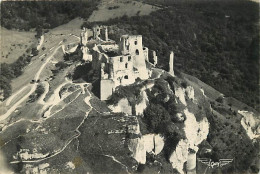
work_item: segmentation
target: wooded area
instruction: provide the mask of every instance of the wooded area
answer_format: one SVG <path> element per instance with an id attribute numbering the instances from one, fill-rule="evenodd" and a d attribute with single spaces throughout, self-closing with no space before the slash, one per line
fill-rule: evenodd
<path id="1" fill-rule="evenodd" d="M 258 83 L 259 77 L 259 34 L 258 29 L 259 7 L 256 2 L 240 0 L 236 1 L 206 1 L 189 2 L 171 1 L 155 1 L 163 5 L 168 4 L 169 6 L 155 12 L 148 16 L 136 16 L 130 18 L 126 16 L 108 21 L 105 25 L 113 25 L 114 34 L 110 34 L 110 38 L 118 40 L 121 34 L 139 34 L 143 36 L 143 44 L 150 49 L 156 50 L 158 57 L 158 66 L 167 70 L 170 51 L 173 50 L 175 54 L 175 68 L 186 73 L 196 77 L 228 96 L 233 97 L 259 110 L 259 97 L 258 99 L 259 91 Z"/>

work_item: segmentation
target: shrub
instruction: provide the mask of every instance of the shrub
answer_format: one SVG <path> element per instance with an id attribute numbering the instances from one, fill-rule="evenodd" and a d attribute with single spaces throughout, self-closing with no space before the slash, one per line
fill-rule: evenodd
<path id="1" fill-rule="evenodd" d="M 44 92 L 45 90 L 43 86 L 42 85 L 38 85 L 35 91 L 35 92 L 37 96 L 37 98 L 41 96 Z"/>
<path id="2" fill-rule="evenodd" d="M 32 48 L 31 53 L 33 56 L 37 56 L 39 52 L 36 48 Z"/>
<path id="3" fill-rule="evenodd" d="M 68 64 L 62 61 L 60 61 L 54 65 L 56 66 L 56 67 L 60 69 L 63 69 L 67 67 L 68 65 Z"/>
<path id="4" fill-rule="evenodd" d="M 187 81 L 186 83 L 185 81 L 181 83 L 181 86 L 186 89 L 187 87 Z"/>
<path id="5" fill-rule="evenodd" d="M 160 128 L 166 123 L 170 121 L 170 116 L 166 109 L 160 105 L 158 104 L 150 104 L 146 109 L 144 112 L 144 118 L 147 124 L 148 129 L 152 132 L 158 133 Z"/>
<path id="6" fill-rule="evenodd" d="M 220 103 L 223 103 L 223 97 L 221 96 L 217 98 L 216 101 Z"/>
<path id="7" fill-rule="evenodd" d="M 80 46 L 78 46 L 75 52 L 69 54 L 65 54 L 64 56 L 64 60 L 67 61 L 73 61 L 73 62 L 82 60 L 83 56 L 83 54 L 81 50 Z"/>

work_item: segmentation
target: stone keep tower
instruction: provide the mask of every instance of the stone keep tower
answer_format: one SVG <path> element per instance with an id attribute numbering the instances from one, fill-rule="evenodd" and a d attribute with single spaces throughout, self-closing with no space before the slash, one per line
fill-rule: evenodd
<path id="1" fill-rule="evenodd" d="M 153 53 L 153 56 L 154 66 L 158 65 L 157 64 L 157 56 L 155 51 L 151 52 Z"/>
<path id="2" fill-rule="evenodd" d="M 148 69 L 147 71 L 145 60 L 146 60 L 146 56 L 144 53 L 142 42 L 142 36 L 140 35 L 123 35 L 122 37 L 121 35 L 119 46 L 119 52 L 123 55 L 130 55 L 134 58 L 133 63 L 134 68 L 136 68 L 136 76 L 142 79 L 148 79 Z"/>
<path id="3" fill-rule="evenodd" d="M 173 71 L 174 63 L 174 55 L 173 51 L 171 51 L 169 61 L 169 73 L 174 76 L 174 69 Z"/>
<path id="4" fill-rule="evenodd" d="M 86 46 L 86 45 L 88 41 L 88 36 L 87 29 L 84 27 L 81 33 L 81 38 L 80 36 L 81 41 L 81 45 Z"/>
<path id="5" fill-rule="evenodd" d="M 108 41 L 108 31 L 107 26 L 96 26 L 94 27 L 93 28 L 93 35 L 94 39 L 100 39 L 104 41 Z"/>

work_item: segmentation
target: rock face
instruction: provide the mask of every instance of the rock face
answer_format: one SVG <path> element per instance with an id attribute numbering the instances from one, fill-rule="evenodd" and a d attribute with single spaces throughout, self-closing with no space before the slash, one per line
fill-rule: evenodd
<path id="1" fill-rule="evenodd" d="M 169 161 L 171 162 L 173 168 L 176 168 L 181 174 L 184 173 L 183 170 L 183 164 L 187 161 L 188 157 L 188 150 L 189 144 L 187 139 L 185 140 L 181 139 L 183 140 L 180 140 L 176 147 L 176 149 L 172 154 L 170 157 Z"/>
<path id="2" fill-rule="evenodd" d="M 121 99 L 117 104 L 118 105 L 110 105 L 109 107 L 113 112 L 118 113 L 122 112 L 128 115 L 132 115 L 132 108 L 129 103 L 127 99 L 125 98 Z"/>
<path id="3" fill-rule="evenodd" d="M 187 106 L 187 104 L 185 98 L 185 89 L 184 89 L 180 87 L 175 89 L 175 94 L 178 99 L 179 97 L 179 99 L 183 105 Z"/>
<path id="4" fill-rule="evenodd" d="M 143 115 L 143 113 L 147 106 L 149 102 L 147 95 L 145 91 L 143 91 L 141 92 L 142 100 L 140 103 L 135 106 L 136 114 L 137 115 Z"/>
<path id="5" fill-rule="evenodd" d="M 177 146 L 175 151 L 172 154 L 169 159 L 171 163 L 173 168 L 176 168 L 180 173 L 184 173 L 183 168 L 184 163 L 187 161 L 187 170 L 192 170 L 196 168 L 196 153 L 198 150 L 198 146 L 202 141 L 206 139 L 209 132 L 209 124 L 207 118 L 204 117 L 200 122 L 197 122 L 195 117 L 193 113 L 189 112 L 187 108 L 186 110 L 185 108 L 184 113 L 186 115 L 186 119 L 184 123 L 184 131 L 187 138 L 188 139 L 184 139 L 180 140 Z M 188 149 L 192 149 L 195 153 L 193 152 L 189 152 Z"/>
<path id="6" fill-rule="evenodd" d="M 241 120 L 241 124 L 244 129 L 246 130 L 247 134 L 248 135 L 250 139 L 255 139 L 259 137 L 260 133 L 260 128 L 259 123 L 260 125 L 260 120 L 255 117 L 254 116 L 252 112 L 244 111 L 239 110 L 238 113 L 242 115 L 244 117 Z"/>
<path id="7" fill-rule="evenodd" d="M 81 47 L 83 55 L 83 60 L 88 61 L 92 62 L 90 61 L 92 61 L 92 56 L 89 51 L 88 47 Z"/>
<path id="8" fill-rule="evenodd" d="M 189 142 L 190 146 L 190 148 L 195 150 L 197 145 L 199 145 L 205 138 L 206 140 L 209 130 L 209 124 L 207 118 L 204 117 L 202 121 L 198 122 L 197 122 L 195 117 L 193 113 L 189 112 L 187 108 L 186 110 L 185 108 L 184 113 L 186 116 L 186 120 L 184 123 L 184 131 L 187 138 Z"/>
<path id="9" fill-rule="evenodd" d="M 137 162 L 141 164 L 145 164 L 146 162 L 146 153 L 152 153 L 156 155 L 158 155 L 162 150 L 164 146 L 164 139 L 161 135 L 153 134 L 147 134 L 145 135 L 144 135 L 140 138 L 131 139 L 128 146 L 130 151 L 132 152 L 132 156 Z"/>
<path id="10" fill-rule="evenodd" d="M 119 102 L 115 105 L 110 105 L 109 107 L 112 111 L 116 113 L 120 113 L 120 112 L 124 113 L 128 115 L 132 115 L 132 107 L 126 98 L 119 100 Z M 145 91 L 141 91 L 141 95 L 142 99 L 141 102 L 135 105 L 135 111 L 136 115 L 143 115 L 144 110 L 146 109 L 149 103 L 148 97 Z"/>
<path id="11" fill-rule="evenodd" d="M 185 90 L 186 93 L 188 98 L 192 100 L 193 102 L 195 100 L 194 93 L 194 88 L 190 86 L 188 86 Z"/>
<path id="12" fill-rule="evenodd" d="M 194 88 L 191 86 L 189 86 L 186 88 L 185 89 L 180 87 L 175 89 L 175 93 L 176 97 L 180 100 L 183 105 L 187 106 L 187 105 L 186 101 L 185 96 L 192 101 L 195 101 Z"/>

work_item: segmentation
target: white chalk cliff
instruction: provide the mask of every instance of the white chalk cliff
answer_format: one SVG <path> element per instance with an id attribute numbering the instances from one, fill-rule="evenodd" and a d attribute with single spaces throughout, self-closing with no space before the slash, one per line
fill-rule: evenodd
<path id="1" fill-rule="evenodd" d="M 177 145 L 175 150 L 170 157 L 169 161 L 171 162 L 173 168 L 177 169 L 178 172 L 183 173 L 184 173 L 183 170 L 183 164 L 187 161 L 188 157 L 188 148 L 189 144 L 187 139 L 183 140 L 182 138 Z"/>
<path id="2" fill-rule="evenodd" d="M 192 100 L 193 102 L 195 100 L 194 93 L 194 88 L 192 86 L 188 86 L 185 90 L 186 93 L 188 98 Z"/>
<path id="3" fill-rule="evenodd" d="M 135 106 L 136 114 L 137 115 L 143 115 L 144 110 L 146 109 L 149 103 L 149 101 L 147 95 L 145 91 L 143 91 L 141 92 L 142 100 L 142 101 Z"/>
<path id="4" fill-rule="evenodd" d="M 252 112 L 238 110 L 240 111 L 237 112 L 243 116 L 241 120 L 241 123 L 242 127 L 246 130 L 247 134 L 248 135 L 250 139 L 255 139 L 259 137 L 260 133 L 260 121 L 256 116 L 255 118 Z"/>
<path id="5" fill-rule="evenodd" d="M 126 114 L 128 115 L 132 115 L 132 108 L 129 103 L 127 99 L 125 98 L 121 99 L 116 105 L 110 105 L 109 108 L 113 111 L 111 112 L 119 113 L 121 112 Z"/>
<path id="6" fill-rule="evenodd" d="M 187 139 L 184 139 L 180 140 L 176 147 L 175 151 L 173 152 L 169 159 L 172 165 L 172 167 L 177 169 L 179 173 L 184 173 L 183 168 L 184 163 L 187 161 L 187 165 L 190 171 L 196 167 L 196 153 L 190 153 L 189 154 L 188 149 L 192 149 L 196 152 L 198 151 L 198 147 L 197 147 L 202 141 L 206 139 L 209 132 L 209 125 L 208 121 L 206 117 L 204 118 L 199 122 L 196 121 L 196 118 L 193 113 L 189 112 L 187 108 L 186 110 L 185 108 L 184 113 L 186 115 L 186 119 L 184 123 L 184 131 Z"/>
<path id="7" fill-rule="evenodd" d="M 180 100 L 183 105 L 187 106 L 187 104 L 185 98 L 185 89 L 184 89 L 180 87 L 178 88 L 176 88 L 175 91 L 175 96 Z"/>
<path id="8" fill-rule="evenodd" d="M 132 156 L 137 162 L 141 164 L 145 164 L 146 162 L 146 153 L 152 153 L 156 155 L 160 153 L 162 150 L 164 146 L 164 139 L 161 135 L 153 134 L 147 134 L 145 135 L 144 135 L 140 138 L 131 139 L 128 146 L 129 150 L 132 152 Z"/>

